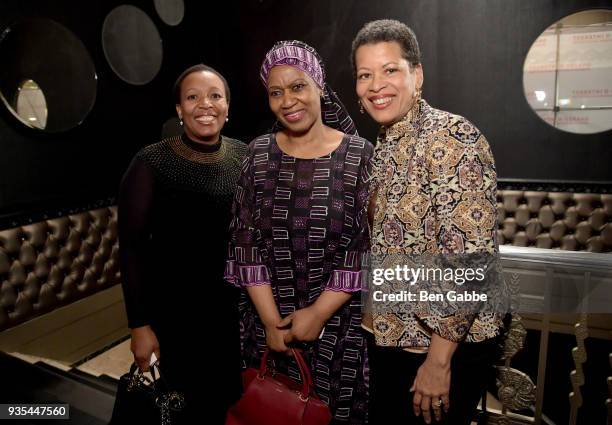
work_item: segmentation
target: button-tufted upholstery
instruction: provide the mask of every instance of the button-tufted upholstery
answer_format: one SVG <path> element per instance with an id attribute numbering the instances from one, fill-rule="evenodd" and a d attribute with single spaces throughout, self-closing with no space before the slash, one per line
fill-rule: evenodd
<path id="1" fill-rule="evenodd" d="M 499 244 L 510 244 L 516 246 L 530 246 L 540 248 L 549 248 L 575 251 L 612 252 L 612 194 L 601 194 L 500 190 L 498 194 L 498 236 Z"/>
<path id="2" fill-rule="evenodd" d="M 120 282 L 118 261 L 117 218 L 116 207 L 108 207 L 67 216 L 6 230 L 0 231 L 0 331 L 101 290 L 108 288 Z"/>
<path id="3" fill-rule="evenodd" d="M 98 209 L 0 231 L 0 331 L 119 283 L 120 279 L 118 259 L 117 218 L 116 206 Z M 500 244 L 579 251 L 612 252 L 612 194 L 597 194 L 509 190 L 498 190 L 498 212 L 499 218 L 498 239 Z"/>

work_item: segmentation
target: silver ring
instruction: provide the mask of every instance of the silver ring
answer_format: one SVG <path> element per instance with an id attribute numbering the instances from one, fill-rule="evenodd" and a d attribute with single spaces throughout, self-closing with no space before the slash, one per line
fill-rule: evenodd
<path id="1" fill-rule="evenodd" d="M 442 403 L 443 403 L 441 399 L 437 399 L 439 400 L 435 403 L 433 405 L 439 408 L 440 406 L 441 408 Z"/>

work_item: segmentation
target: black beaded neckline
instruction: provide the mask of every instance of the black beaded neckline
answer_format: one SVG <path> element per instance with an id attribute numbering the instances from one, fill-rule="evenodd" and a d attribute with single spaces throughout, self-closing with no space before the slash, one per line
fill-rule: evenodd
<path id="1" fill-rule="evenodd" d="M 211 144 L 207 144 L 195 141 L 190 138 L 184 133 L 181 136 L 181 141 L 189 148 L 198 152 L 205 153 L 212 153 L 217 151 L 220 149 L 222 142 L 222 137 L 220 136 L 217 142 Z"/>
<path id="2" fill-rule="evenodd" d="M 186 135 L 173 137 L 169 141 L 169 145 L 175 153 L 181 157 L 190 161 L 205 164 L 209 164 L 217 162 L 223 159 L 227 152 L 227 142 L 223 140 L 223 136 L 220 137 L 219 142 L 212 145 L 206 145 L 190 140 Z"/>

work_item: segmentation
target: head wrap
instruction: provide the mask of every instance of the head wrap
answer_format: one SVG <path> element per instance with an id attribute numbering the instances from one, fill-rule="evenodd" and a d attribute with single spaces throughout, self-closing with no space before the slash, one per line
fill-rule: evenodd
<path id="1" fill-rule="evenodd" d="M 270 70 L 275 66 L 284 65 L 292 66 L 299 69 L 309 75 L 323 92 L 323 97 L 321 103 L 321 111 L 323 123 L 328 126 L 348 134 L 358 135 L 355 125 L 348 112 L 336 94 L 325 81 L 325 72 L 322 60 L 314 48 L 300 41 L 291 40 L 277 42 L 267 53 L 261 67 L 260 76 L 263 83 L 267 89 Z M 277 121 L 272 130 L 277 131 L 284 127 Z"/>

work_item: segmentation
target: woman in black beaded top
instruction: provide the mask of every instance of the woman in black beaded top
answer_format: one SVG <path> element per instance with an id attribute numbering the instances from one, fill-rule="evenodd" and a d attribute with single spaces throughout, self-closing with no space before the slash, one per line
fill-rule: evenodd
<path id="1" fill-rule="evenodd" d="M 205 65 L 196 65 L 183 72 L 175 84 L 176 109 L 184 131 L 182 136 L 169 138 L 143 148 L 135 156 L 121 183 L 119 198 L 119 226 L 122 280 L 129 326 L 131 330 L 131 349 L 140 368 L 147 371 L 152 352 L 159 358 L 165 376 L 171 387 L 185 394 L 187 422 L 192 423 L 205 410 L 209 424 L 223 424 L 226 410 L 240 395 L 240 353 L 236 293 L 223 280 L 231 205 L 243 158 L 247 149 L 245 144 L 220 134 L 228 116 L 230 93 L 226 80 L 220 73 Z M 205 372 L 212 367 L 225 372 L 225 383 L 204 398 L 197 399 L 202 387 L 209 379 Z M 205 338 L 206 350 L 195 349 L 194 338 Z"/>

